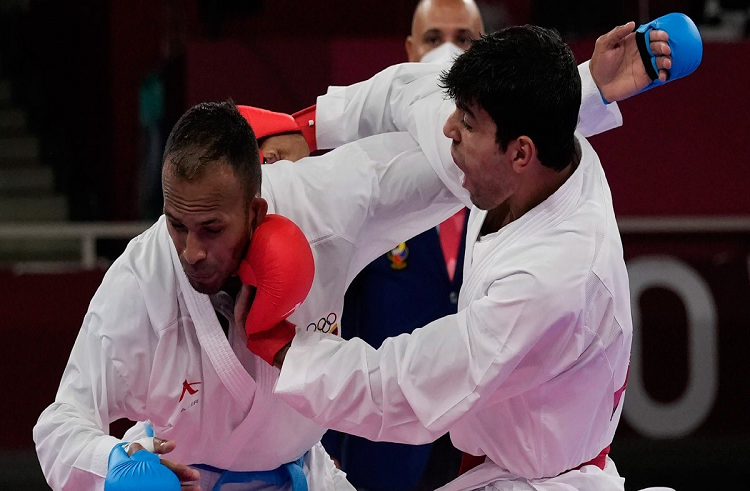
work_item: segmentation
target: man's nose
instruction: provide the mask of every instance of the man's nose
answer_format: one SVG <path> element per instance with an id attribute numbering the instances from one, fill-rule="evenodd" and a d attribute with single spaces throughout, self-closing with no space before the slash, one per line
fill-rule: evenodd
<path id="1" fill-rule="evenodd" d="M 185 247 L 183 251 L 182 255 L 186 262 L 193 265 L 206 258 L 206 252 L 201 241 L 195 235 L 188 232 L 185 243 Z"/>
<path id="2" fill-rule="evenodd" d="M 460 136 L 459 121 L 460 116 L 458 113 L 458 109 L 450 115 L 444 124 L 443 128 L 443 132 L 445 136 L 453 140 L 454 144 L 459 142 L 461 138 Z"/>

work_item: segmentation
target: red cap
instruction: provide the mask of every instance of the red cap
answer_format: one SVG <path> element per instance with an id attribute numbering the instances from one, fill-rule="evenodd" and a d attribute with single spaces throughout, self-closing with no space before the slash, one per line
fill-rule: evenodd
<path id="1" fill-rule="evenodd" d="M 316 131 L 315 125 L 316 117 L 316 104 L 305 109 L 295 112 L 292 116 L 295 120 L 299 130 L 307 142 L 311 152 L 317 150 Z"/>
<path id="2" fill-rule="evenodd" d="M 238 105 L 238 110 L 251 126 L 257 139 L 259 140 L 265 137 L 283 133 L 294 132 L 300 132 L 301 130 L 292 116 L 288 114 L 275 112 L 250 106 Z"/>

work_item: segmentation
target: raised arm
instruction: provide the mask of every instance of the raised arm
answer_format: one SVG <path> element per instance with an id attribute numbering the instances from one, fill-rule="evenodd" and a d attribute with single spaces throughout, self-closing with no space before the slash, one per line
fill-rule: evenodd
<path id="1" fill-rule="evenodd" d="M 518 272 L 490 286 L 487 296 L 473 302 L 456 314 L 441 318 L 411 333 L 388 339 L 377 350 L 358 338 L 347 341 L 318 333 L 298 333 L 286 355 L 275 392 L 294 408 L 320 425 L 373 440 L 419 444 L 432 441 L 450 429 L 461 418 L 465 418 L 484 405 L 500 402 L 539 385 L 561 370 L 578 355 L 572 351 L 557 350 L 566 355 L 548 363 L 538 363 L 540 346 L 565 346 L 567 331 L 556 333 L 548 327 L 556 325 L 555 300 L 533 298 L 539 287 L 532 275 Z"/>
<path id="2" fill-rule="evenodd" d="M 693 22 L 682 14 L 673 13 L 659 18 L 634 30 L 635 24 L 631 22 L 613 29 L 598 39 L 590 62 L 579 65 L 582 87 L 582 104 L 580 109 L 578 131 L 588 137 L 621 125 L 622 119 L 616 104 L 605 102 L 621 100 L 692 73 L 701 62 L 702 46 L 700 36 Z M 317 135 L 319 148 L 333 148 L 347 142 L 378 133 L 393 131 L 409 131 L 421 144 L 429 156 L 430 150 L 426 147 L 442 141 L 442 123 L 454 107 L 449 101 L 435 99 L 430 108 L 420 107 L 419 101 L 441 92 L 438 81 L 439 74 L 451 65 L 409 63 L 389 67 L 368 80 L 348 87 L 331 87 L 326 95 L 319 97 L 317 103 Z M 420 109 L 427 110 L 432 135 L 414 124 Z"/>
<path id="3" fill-rule="evenodd" d="M 327 93 L 317 98 L 317 142 L 319 148 L 334 148 L 346 143 L 375 134 L 397 131 L 408 131 L 423 145 L 431 145 L 435 142 L 450 143 L 442 134 L 442 124 L 455 107 L 452 102 L 444 98 L 439 83 L 439 75 L 451 65 L 412 63 L 405 63 L 392 66 L 380 72 L 368 80 L 347 87 L 330 87 Z M 605 104 L 589 68 L 589 61 L 578 66 L 582 81 L 582 105 L 580 110 L 578 131 L 585 136 L 590 136 L 621 125 L 622 117 L 616 104 Z M 422 122 L 420 111 L 425 111 L 432 134 L 418 133 L 417 121 Z M 431 105 L 419 104 L 425 99 L 431 100 Z M 428 141 L 419 140 L 420 136 L 429 137 Z"/>
<path id="4" fill-rule="evenodd" d="M 418 143 L 436 173 L 447 188 L 467 206 L 471 206 L 469 195 L 461 185 L 462 178 L 460 170 L 454 164 L 450 152 L 451 140 L 443 134 L 443 124 L 455 109 L 453 102 L 445 98 L 439 84 L 440 73 L 450 66 L 433 64 L 408 63 L 389 67 L 368 80 L 348 87 L 331 87 L 327 94 L 318 98 L 317 107 L 317 140 L 319 148 L 333 148 L 375 134 L 399 131 L 408 132 Z M 622 120 L 615 103 L 606 105 L 594 82 L 587 62 L 579 67 L 583 84 L 583 96 L 578 128 L 585 132 L 583 136 L 595 134 L 620 125 Z"/>

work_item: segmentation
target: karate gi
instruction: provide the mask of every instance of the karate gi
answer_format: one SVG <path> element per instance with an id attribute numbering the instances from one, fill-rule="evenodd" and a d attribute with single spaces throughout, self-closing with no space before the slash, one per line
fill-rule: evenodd
<path id="1" fill-rule="evenodd" d="M 623 490 L 625 483 L 608 457 L 604 469 L 590 465 L 574 470 L 592 459 L 611 443 L 622 409 L 621 393 L 626 381 L 632 335 L 627 274 L 608 184 L 593 148 L 577 133 L 582 159 L 570 178 L 545 201 L 493 234 L 478 236 L 487 212 L 472 207 L 469 219 L 464 274 L 457 314 L 441 318 L 412 333 L 388 339 L 377 350 L 358 339 L 347 341 L 321 333 L 298 333 L 289 349 L 275 392 L 297 410 L 322 425 L 370 439 L 418 444 L 431 441 L 449 430 L 455 447 L 474 455 L 486 455 L 488 460 L 441 489 L 554 490 Z M 468 203 L 459 171 L 450 158 L 450 141 L 441 135 L 441 124 L 454 107 L 431 88 L 435 82 L 427 66 L 402 66 L 386 70 L 369 81 L 347 88 L 334 88 L 318 100 L 318 141 L 333 145 L 377 131 L 408 130 L 417 139 L 443 182 Z M 584 93 L 582 113 L 602 102 L 592 96 L 590 75 L 585 64 L 582 69 Z M 620 121 L 616 108 L 598 108 L 613 112 L 611 121 Z"/>
<path id="2" fill-rule="evenodd" d="M 42 413 L 34 429 L 34 439 L 42 470 L 53 489 L 87 490 L 102 489 L 110 450 L 121 441 L 107 434 L 111 422 L 121 418 L 150 422 L 157 436 L 176 440 L 178 447 L 165 458 L 185 464 L 204 464 L 235 471 L 271 470 L 305 455 L 304 466 L 312 490 L 351 489 L 317 442 L 326 429 L 304 418 L 271 392 L 280 372 L 251 354 L 245 346 L 244 330 L 234 325 L 232 314 L 233 299 L 222 293 L 210 297 L 196 292 L 189 285 L 163 218 L 132 242 L 110 268 L 89 307 L 53 404 Z M 317 157 L 263 167 L 262 196 L 269 201 L 269 212 L 285 215 L 299 225 L 310 242 L 317 265 L 311 294 L 289 319 L 302 331 L 339 331 L 344 292 L 355 275 L 375 258 L 456 212 L 462 205 L 410 135 L 403 133 L 370 137 Z M 125 434 L 126 442 L 145 436 L 141 422 Z M 229 319 L 229 336 L 224 335 L 215 310 Z M 589 113 L 594 120 L 603 117 L 599 107 Z M 207 490 L 213 480 L 202 477 L 202 487 Z"/>
<path id="3" fill-rule="evenodd" d="M 152 228 L 133 240 L 108 271 L 87 312 L 53 404 L 43 412 L 33 432 L 42 470 L 53 489 L 102 489 L 109 453 L 118 440 L 106 434 L 110 423 L 120 418 L 151 422 L 156 436 L 177 441 L 177 448 L 164 458 L 186 464 L 203 464 L 235 471 L 271 470 L 303 456 L 311 490 L 353 489 L 335 468 L 318 442 L 326 429 L 304 418 L 271 393 L 279 371 L 247 351 L 244 330 L 234 325 L 232 311 L 234 301 L 225 292 L 209 297 L 191 289 L 168 232 L 164 216 Z M 358 271 L 383 252 L 451 215 L 463 205 L 440 182 L 414 140 L 406 133 L 371 137 L 335 150 L 323 156 L 263 167 L 262 195 L 268 202 L 268 212 L 285 215 L 299 225 L 310 242 L 317 266 L 310 295 L 289 319 L 301 329 L 339 330 L 345 288 Z M 126 433 L 126 442 L 145 436 L 141 423 Z M 230 320 L 229 337 L 224 334 L 215 310 Z M 206 490 L 212 481 L 209 475 L 202 484 Z M 409 226 L 397 226 L 406 218 Z"/>

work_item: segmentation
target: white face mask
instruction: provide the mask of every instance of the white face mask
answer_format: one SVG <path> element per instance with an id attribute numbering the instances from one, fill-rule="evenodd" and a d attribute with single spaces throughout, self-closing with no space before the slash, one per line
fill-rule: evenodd
<path id="1" fill-rule="evenodd" d="M 456 45 L 449 42 L 445 42 L 436 48 L 426 53 L 420 60 L 421 63 L 453 63 L 457 57 L 463 53 L 464 51 Z"/>

